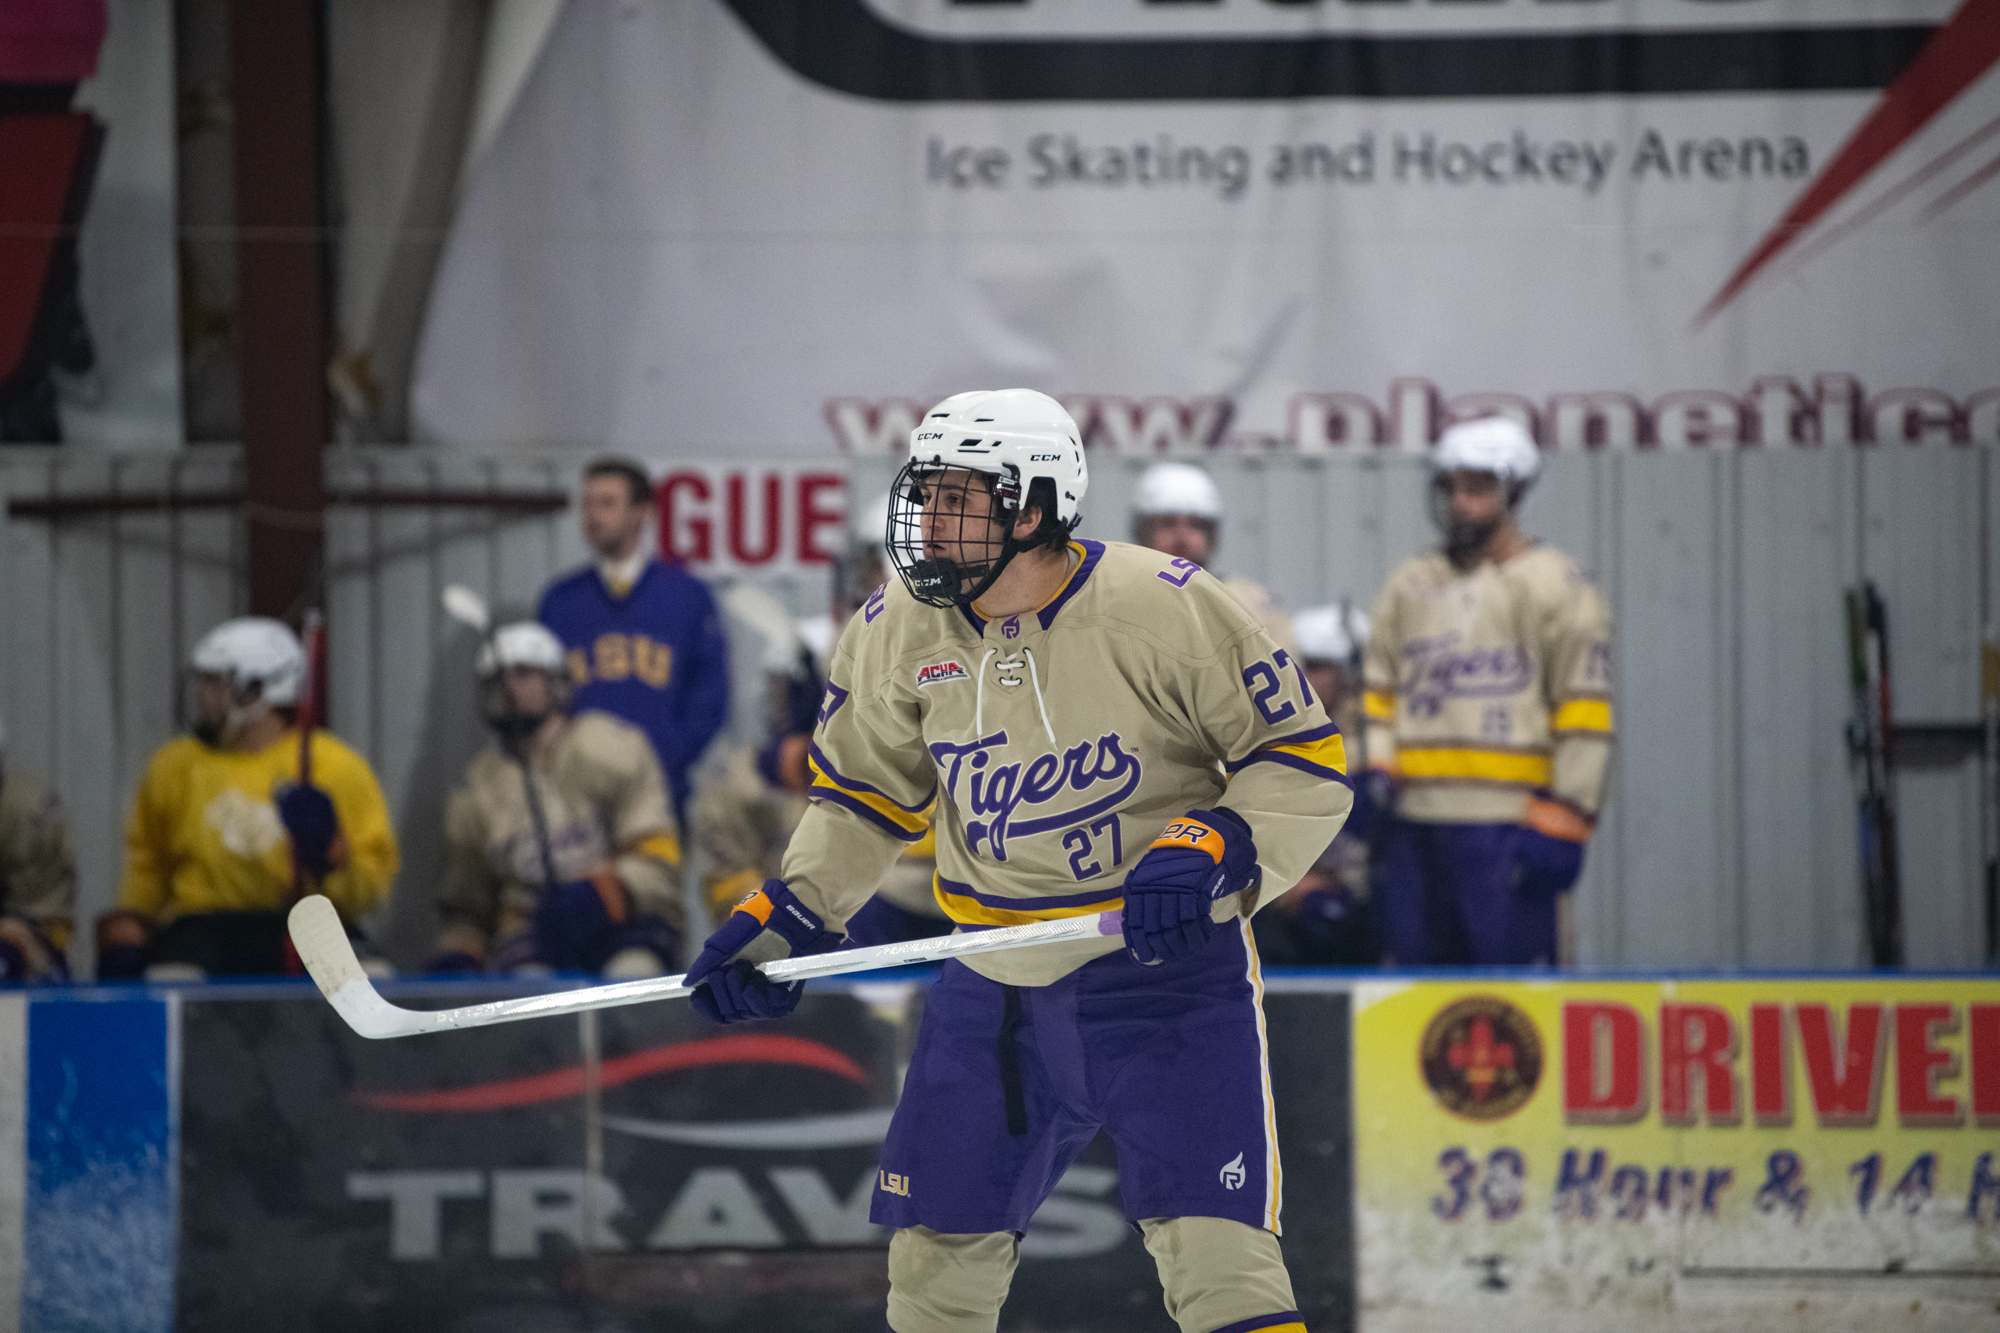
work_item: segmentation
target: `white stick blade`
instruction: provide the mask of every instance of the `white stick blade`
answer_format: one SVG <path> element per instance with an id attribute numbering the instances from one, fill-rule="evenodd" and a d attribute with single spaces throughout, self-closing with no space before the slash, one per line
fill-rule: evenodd
<path id="1" fill-rule="evenodd" d="M 444 588 L 442 595 L 443 606 L 449 616 L 481 633 L 486 632 L 490 625 L 490 613 L 486 600 L 464 585 L 452 584 Z"/>
<path id="2" fill-rule="evenodd" d="M 382 999 L 361 967 L 336 908 L 324 895 L 314 894 L 300 899 L 288 915 L 288 930 L 302 963 L 326 999 L 357 1034 L 374 1039 L 404 1035 L 426 1030 L 425 1016 L 401 1010 Z"/>

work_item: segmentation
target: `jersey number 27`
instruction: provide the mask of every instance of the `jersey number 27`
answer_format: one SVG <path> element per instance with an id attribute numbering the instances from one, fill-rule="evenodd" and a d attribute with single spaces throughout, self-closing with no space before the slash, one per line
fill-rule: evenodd
<path id="1" fill-rule="evenodd" d="M 1295 673 L 1303 699 L 1309 707 L 1314 698 L 1302 668 L 1290 659 L 1287 649 L 1279 649 L 1272 660 L 1254 662 L 1242 672 L 1242 681 L 1253 693 L 1253 700 L 1266 724 L 1276 725 L 1295 716 L 1298 709 L 1289 699 L 1274 711 L 1270 702 L 1283 691 L 1285 685 L 1279 670 L 1288 667 Z"/>

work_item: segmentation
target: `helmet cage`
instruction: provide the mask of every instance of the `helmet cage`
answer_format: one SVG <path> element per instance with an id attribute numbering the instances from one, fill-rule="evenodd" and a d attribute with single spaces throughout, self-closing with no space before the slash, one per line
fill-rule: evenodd
<path id="1" fill-rule="evenodd" d="M 1434 527 L 1443 536 L 1446 553 L 1455 558 L 1481 548 L 1499 526 L 1502 515 L 1497 515 L 1486 523 L 1475 525 L 1453 522 L 1450 513 L 1451 477 L 1458 471 L 1483 471 L 1471 468 L 1449 469 L 1433 469 L 1428 490 L 1429 514 Z M 1505 494 L 1505 514 L 1516 514 L 1534 482 L 1497 473 L 1487 473 L 1495 477 Z"/>
<path id="2" fill-rule="evenodd" d="M 1051 513 L 1027 541 L 1016 541 L 1012 527 L 1021 507 L 1022 489 L 1017 470 L 994 473 L 913 460 L 905 464 L 892 487 L 886 548 L 897 572 L 915 600 L 937 607 L 969 606 L 991 587 L 1015 555 L 1047 539 L 1051 525 L 1061 526 Z M 983 519 L 988 529 L 984 535 L 965 531 L 977 519 L 960 518 L 956 542 L 966 560 L 926 556 L 925 505 L 955 488 L 964 497 L 956 511 L 963 516 L 972 491 L 992 496 L 992 504 Z"/>
<path id="3" fill-rule="evenodd" d="M 189 665 L 181 671 L 181 687 L 177 694 L 178 726 L 212 749 L 226 744 L 252 722 L 281 706 L 271 704 L 265 697 L 265 680 L 259 676 Z M 220 718 L 204 718 L 199 701 L 204 679 L 217 676 L 226 680 L 227 700 L 224 713 Z"/>
<path id="4" fill-rule="evenodd" d="M 488 727 L 507 742 L 521 741 L 538 730 L 547 717 L 569 713 L 572 687 L 568 673 L 525 663 L 510 663 L 505 666 L 482 675 L 479 682 L 481 715 Z M 546 681 L 546 706 L 542 711 L 530 712 L 521 706 L 510 673 L 516 670 L 537 671 Z"/>

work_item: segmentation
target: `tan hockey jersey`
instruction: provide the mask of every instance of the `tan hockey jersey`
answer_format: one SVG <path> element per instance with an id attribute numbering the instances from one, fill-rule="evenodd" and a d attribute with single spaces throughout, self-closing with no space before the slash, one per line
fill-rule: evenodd
<path id="1" fill-rule="evenodd" d="M 586 878 L 597 867 L 611 863 L 641 912 L 659 915 L 680 930 L 685 917 L 680 891 L 680 850 L 661 772 L 649 738 L 636 727 L 604 712 L 584 711 L 570 721 L 554 744 L 535 757 L 531 765 L 547 828 L 557 881 Z M 468 767 L 464 784 L 451 795 L 446 808 L 447 876 L 440 898 L 441 948 L 483 955 L 488 942 L 517 930 L 532 914 L 545 875 L 519 765 L 494 745 L 481 752 Z"/>
<path id="2" fill-rule="evenodd" d="M 1267 902 L 1287 889 L 1334 838 L 1351 804 L 1342 739 L 1308 691 L 1297 665 L 1214 578 L 1188 563 L 1136 546 L 1082 542 L 1070 545 L 1072 572 L 1051 599 L 1036 611 L 990 621 L 971 608 L 940 609 L 917 603 L 898 582 L 880 590 L 850 623 L 837 649 L 812 753 L 815 801 L 790 844 L 782 876 L 803 902 L 837 925 L 859 907 L 929 820 L 936 830 L 936 900 L 950 918 L 973 929 L 1108 911 L 1121 905 L 1124 877 L 1167 823 L 1190 809 L 1228 806 L 1253 829 Z M 1114 938 L 970 958 L 967 965 L 1005 983 L 1041 986 L 1122 944 Z M 1253 909 L 1238 897 L 1216 904 L 1218 917 Z"/>
<path id="3" fill-rule="evenodd" d="M 73 930 L 76 890 L 76 871 L 63 808 L 58 798 L 25 773 L 10 768 L 0 780 L 0 934 L 20 948 L 27 961 L 30 978 L 46 977 L 51 965 L 50 951 L 66 948 Z M 19 922 L 32 923 L 32 931 L 18 926 Z"/>
<path id="4" fill-rule="evenodd" d="M 1529 794 L 1542 788 L 1593 816 L 1599 806 L 1613 738 L 1609 616 L 1602 598 L 1565 554 L 1540 544 L 1503 563 L 1484 562 L 1464 572 L 1436 553 L 1410 559 L 1393 572 L 1376 602 L 1366 657 L 1366 762 L 1395 771 L 1401 779 L 1399 814 L 1423 822 L 1500 823 L 1522 819 Z"/>

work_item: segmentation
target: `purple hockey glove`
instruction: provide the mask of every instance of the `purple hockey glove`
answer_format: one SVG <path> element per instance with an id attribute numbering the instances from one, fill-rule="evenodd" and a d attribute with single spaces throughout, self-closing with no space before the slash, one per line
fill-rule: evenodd
<path id="1" fill-rule="evenodd" d="M 795 897 L 781 881 L 773 878 L 735 907 L 727 921 L 710 936 L 683 982 L 696 988 L 690 1002 L 697 1011 L 717 1023 L 784 1017 L 794 1010 L 802 996 L 803 982 L 772 982 L 748 962 L 729 960 L 768 928 L 790 945 L 790 956 L 800 957 L 838 949 L 844 937 L 825 929 L 822 920 Z"/>
<path id="2" fill-rule="evenodd" d="M 1195 810 L 1168 825 L 1131 870 L 1124 884 L 1123 926 L 1125 942 L 1138 962 L 1150 963 L 1187 958 L 1206 946 L 1215 931 L 1210 906 L 1217 899 L 1249 887 L 1257 876 L 1257 855 L 1248 825 L 1230 810 Z"/>
<path id="3" fill-rule="evenodd" d="M 1531 798 L 1514 849 L 1520 892 L 1530 897 L 1552 897 L 1571 889 L 1580 875 L 1586 842 L 1594 828 L 1594 820 L 1567 803 L 1539 793 Z"/>
<path id="4" fill-rule="evenodd" d="M 605 871 L 587 878 L 562 882 L 543 889 L 537 899 L 533 923 L 535 961 L 562 970 L 597 970 L 612 951 L 616 932 L 633 918 L 629 892 L 615 874 Z"/>
<path id="5" fill-rule="evenodd" d="M 311 877 L 322 878 L 330 872 L 332 847 L 339 833 L 338 819 L 330 796 L 318 786 L 294 784 L 286 787 L 277 794 L 276 803 L 281 822 L 289 835 L 302 867 Z"/>
<path id="6" fill-rule="evenodd" d="M 1585 851 L 1584 844 L 1550 836 L 1532 828 L 1523 827 L 1519 831 L 1515 849 L 1519 888 L 1524 895 L 1531 897 L 1550 897 L 1569 891 L 1580 875 Z"/>

